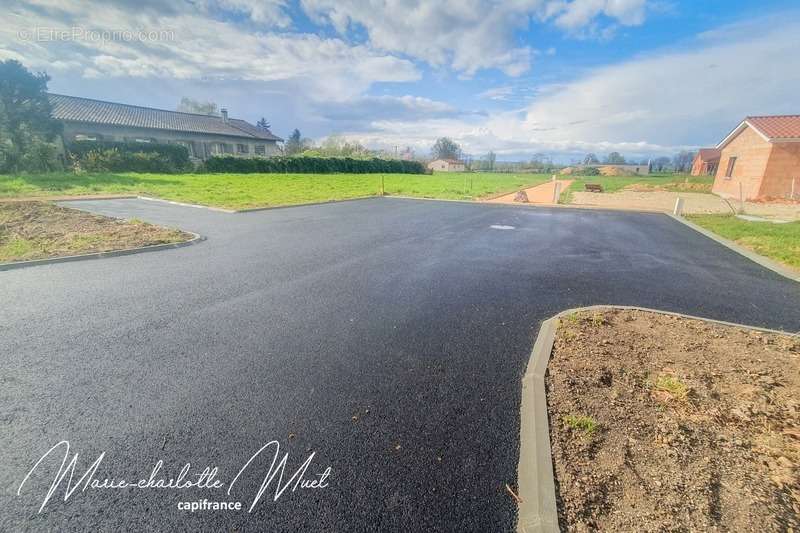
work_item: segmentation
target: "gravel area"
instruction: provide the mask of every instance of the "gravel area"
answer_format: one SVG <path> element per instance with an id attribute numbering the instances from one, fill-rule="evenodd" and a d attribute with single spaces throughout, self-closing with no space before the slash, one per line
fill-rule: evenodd
<path id="1" fill-rule="evenodd" d="M 616 310 L 572 315 L 561 320 L 546 381 L 561 528 L 571 531 L 800 531 L 800 338 L 754 331 L 655 313 Z"/>
<path id="2" fill-rule="evenodd" d="M 614 193 L 600 193 L 578 192 L 572 193 L 572 204 L 613 208 L 620 208 L 650 210 L 672 212 L 676 200 L 679 196 L 684 199 L 684 214 L 730 214 L 731 210 L 727 203 L 721 198 L 712 194 L 684 192 L 655 191 L 649 192 L 631 191 L 627 190 Z M 769 203 L 745 202 L 745 213 L 758 216 L 788 220 L 800 220 L 800 203 Z M 734 207 L 738 209 L 738 202 L 730 202 Z"/>

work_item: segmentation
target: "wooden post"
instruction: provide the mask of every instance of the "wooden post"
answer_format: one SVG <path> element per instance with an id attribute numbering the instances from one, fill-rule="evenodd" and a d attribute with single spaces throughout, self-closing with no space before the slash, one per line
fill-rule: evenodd
<path id="1" fill-rule="evenodd" d="M 466 196 L 468 192 L 467 187 L 467 181 L 468 177 L 465 173 L 464 180 L 464 195 Z"/>
<path id="2" fill-rule="evenodd" d="M 381 196 L 385 196 L 385 188 L 384 179 L 384 175 L 381 175 Z"/>
<path id="3" fill-rule="evenodd" d="M 795 199 L 796 183 L 796 178 L 794 178 L 792 179 L 791 188 L 790 199 L 794 200 Z"/>
<path id="4" fill-rule="evenodd" d="M 558 204 L 559 202 L 560 193 L 561 187 L 561 183 L 558 181 L 554 181 L 553 198 L 553 202 L 551 203 Z"/>
<path id="5" fill-rule="evenodd" d="M 743 189 L 743 185 L 741 181 L 739 181 L 739 189 L 740 209 L 740 214 L 744 214 L 744 202 Z"/>

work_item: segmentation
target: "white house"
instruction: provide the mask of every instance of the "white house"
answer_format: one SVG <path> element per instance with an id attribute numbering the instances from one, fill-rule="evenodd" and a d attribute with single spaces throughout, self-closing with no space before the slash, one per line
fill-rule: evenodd
<path id="1" fill-rule="evenodd" d="M 450 159 L 438 159 L 431 162 L 427 165 L 427 168 L 434 171 L 447 172 L 462 172 L 466 170 L 465 164 L 461 161 Z"/>

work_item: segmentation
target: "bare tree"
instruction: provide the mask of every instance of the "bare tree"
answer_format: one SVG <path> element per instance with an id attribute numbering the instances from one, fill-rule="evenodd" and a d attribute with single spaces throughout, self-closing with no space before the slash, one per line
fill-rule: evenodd
<path id="1" fill-rule="evenodd" d="M 451 159 L 456 160 L 460 159 L 462 151 L 460 146 L 453 140 L 447 137 L 442 137 L 437 140 L 431 150 L 434 159 Z"/>
<path id="2" fill-rule="evenodd" d="M 177 111 L 181 112 L 201 114 L 213 116 L 218 116 L 217 107 L 216 103 L 209 101 L 203 102 L 187 97 L 182 97 L 180 102 L 177 107 Z"/>

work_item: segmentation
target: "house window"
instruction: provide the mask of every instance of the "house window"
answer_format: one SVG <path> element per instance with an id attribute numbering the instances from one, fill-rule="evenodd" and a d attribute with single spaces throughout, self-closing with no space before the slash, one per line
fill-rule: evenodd
<path id="1" fill-rule="evenodd" d="M 735 165 L 737 159 L 738 158 L 734 156 L 729 158 L 727 167 L 725 175 L 725 178 L 731 178 L 733 174 Z"/>
<path id="2" fill-rule="evenodd" d="M 76 142 L 77 141 L 97 141 L 97 137 L 96 135 L 88 134 L 76 134 L 74 138 Z"/>
<path id="3" fill-rule="evenodd" d="M 249 146 L 245 144 L 237 144 L 236 146 L 238 155 L 239 154 L 248 154 L 249 152 Z"/>
<path id="4" fill-rule="evenodd" d="M 221 143 L 222 151 L 223 153 L 228 154 L 232 154 L 233 152 L 233 148 L 232 144 L 226 143 Z"/>
<path id="5" fill-rule="evenodd" d="M 256 156 L 257 155 L 264 155 L 266 154 L 265 145 L 257 144 L 256 144 L 254 148 Z"/>

